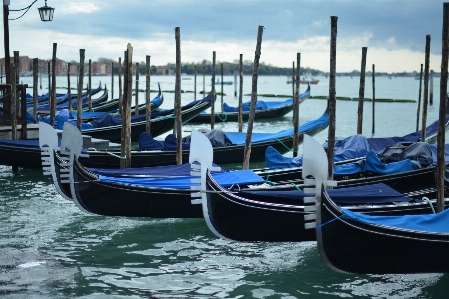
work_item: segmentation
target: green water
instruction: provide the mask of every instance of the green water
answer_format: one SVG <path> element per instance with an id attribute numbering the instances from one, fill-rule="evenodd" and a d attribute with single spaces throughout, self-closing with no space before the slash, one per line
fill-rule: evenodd
<path id="1" fill-rule="evenodd" d="M 0 165 L 0 298 L 127 298 L 242 298 L 448 298 L 449 276 L 440 274 L 398 275 L 351 275 L 336 273 L 322 263 L 314 242 L 294 243 L 241 243 L 219 239 L 210 232 L 202 219 L 164 219 L 107 217 L 85 214 L 74 205 L 57 194 L 50 177 L 44 176 L 40 170 L 19 169 L 14 175 L 10 167 Z M 416 103 L 378 103 L 376 107 L 376 136 L 404 135 L 415 130 L 416 119 Z M 378 89 L 379 97 L 411 99 L 419 87 L 413 78 L 389 79 L 383 78 L 376 81 L 388 87 L 389 91 Z M 337 137 L 355 134 L 357 118 L 357 102 L 339 101 L 337 105 Z M 325 100 L 308 100 L 300 105 L 300 123 L 319 117 L 325 109 Z M 284 78 L 261 78 L 261 93 L 287 93 L 291 87 L 286 84 Z M 282 119 L 256 122 L 254 131 L 277 132 L 291 125 L 291 114 Z M 339 78 L 337 93 L 347 96 L 358 96 L 358 79 Z M 371 106 L 365 105 L 364 132 L 371 132 Z M 437 119 L 438 105 L 429 107 L 428 122 Z M 328 86 L 321 83 L 312 89 L 312 94 L 324 94 Z M 218 128 L 235 131 L 236 124 L 219 124 Z M 327 137 L 326 130 L 315 137 L 323 143 Z M 171 106 L 171 98 L 167 96 L 165 105 Z M 228 96 L 225 100 L 235 102 L 235 97 Z M 226 93 L 231 95 L 234 87 L 230 86 Z M 423 254 L 433 253 L 416 252 L 417 259 Z M 199 127 L 186 125 L 186 130 Z M 251 167 L 263 167 L 262 162 Z M 239 163 L 230 168 L 240 168 Z M 392 250 L 391 254 L 401 254 Z"/>

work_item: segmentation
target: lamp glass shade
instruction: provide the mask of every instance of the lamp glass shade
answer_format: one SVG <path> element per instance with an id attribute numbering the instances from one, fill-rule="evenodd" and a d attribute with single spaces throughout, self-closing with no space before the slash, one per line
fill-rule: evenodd
<path id="1" fill-rule="evenodd" d="M 52 21 L 54 12 L 54 8 L 50 7 L 46 5 L 45 6 L 38 8 L 41 20 L 41 21 L 45 22 L 50 21 Z"/>

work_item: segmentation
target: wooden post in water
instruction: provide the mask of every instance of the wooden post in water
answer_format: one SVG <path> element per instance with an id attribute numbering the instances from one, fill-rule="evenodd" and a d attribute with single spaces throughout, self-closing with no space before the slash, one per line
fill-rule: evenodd
<path id="1" fill-rule="evenodd" d="M 243 87 L 243 54 L 240 54 L 239 69 L 239 78 L 240 76 L 239 85 L 239 92 L 238 119 L 238 132 L 242 132 L 243 114 L 242 107 Z"/>
<path id="2" fill-rule="evenodd" d="M 375 66 L 373 63 L 372 68 L 372 135 L 374 135 L 375 131 Z"/>
<path id="3" fill-rule="evenodd" d="M 203 65 L 203 97 L 205 97 L 205 65 Z"/>
<path id="4" fill-rule="evenodd" d="M 223 92 L 223 88 L 224 84 L 223 79 L 223 63 L 221 63 L 221 115 L 223 119 L 224 115 L 224 107 Z"/>
<path id="5" fill-rule="evenodd" d="M 68 91 L 68 95 L 69 103 L 68 101 L 69 112 L 72 112 L 73 108 L 72 105 L 71 92 L 70 77 L 70 73 L 71 63 L 68 63 L 67 77 Z"/>
<path id="6" fill-rule="evenodd" d="M 292 84 L 291 82 L 292 86 L 292 98 L 294 98 L 295 94 L 295 81 L 296 83 L 295 76 L 295 63 L 293 60 L 292 65 Z"/>
<path id="7" fill-rule="evenodd" d="M 122 70 L 121 57 L 119 57 L 118 60 L 118 70 L 119 88 L 119 96 L 118 100 L 119 106 L 119 114 L 122 115 L 123 115 L 123 109 L 122 104 L 123 98 L 122 81 Z"/>
<path id="8" fill-rule="evenodd" d="M 194 65 L 194 101 L 196 101 L 197 91 L 197 65 Z"/>
<path id="9" fill-rule="evenodd" d="M 139 95 L 138 97 L 139 89 L 139 63 L 136 63 L 136 73 L 135 90 L 135 115 L 137 115 L 139 114 L 138 110 L 139 104 Z"/>
<path id="10" fill-rule="evenodd" d="M 11 120 L 12 140 L 17 140 L 17 102 L 16 71 L 16 64 L 13 62 L 10 67 L 11 67 L 11 116 Z"/>
<path id="11" fill-rule="evenodd" d="M 55 120 L 55 111 L 53 111 L 53 107 L 54 107 L 53 103 L 53 99 L 51 96 L 51 64 L 49 60 L 48 63 L 48 94 L 48 98 L 50 113 L 50 125 L 53 126 L 54 126 Z"/>
<path id="12" fill-rule="evenodd" d="M 215 129 L 214 128 L 215 120 L 215 101 L 216 97 L 215 84 L 215 77 L 216 71 L 215 73 L 216 61 L 216 53 L 217 52 L 213 51 L 213 55 L 212 72 L 211 83 L 212 87 L 211 92 L 211 130 Z"/>
<path id="13" fill-rule="evenodd" d="M 89 112 L 92 112 L 92 92 L 91 79 L 92 71 L 91 73 L 92 68 L 92 64 L 91 59 L 89 59 L 88 68 L 88 98 L 89 108 Z"/>
<path id="14" fill-rule="evenodd" d="M 180 31 L 180 27 L 175 27 L 176 54 L 176 64 L 175 95 L 175 105 L 176 127 L 176 135 L 177 147 L 176 160 L 178 165 L 182 163 L 182 124 L 181 101 L 181 52 Z"/>
<path id="15" fill-rule="evenodd" d="M 34 123 L 37 123 L 37 112 L 38 94 L 38 88 L 37 90 L 38 82 L 38 58 L 33 58 L 33 119 Z"/>
<path id="16" fill-rule="evenodd" d="M 52 101 L 51 114 L 52 114 L 56 115 L 56 59 L 57 43 L 53 43 L 53 47 L 52 64 L 52 78 L 51 95 Z"/>
<path id="17" fill-rule="evenodd" d="M 421 102 L 422 86 L 423 68 L 423 64 L 421 64 L 420 78 L 419 87 L 419 94 L 418 101 L 417 114 L 416 131 L 420 130 L 419 129 L 420 111 Z"/>
<path id="18" fill-rule="evenodd" d="M 362 58 L 361 65 L 360 84 L 359 93 L 358 114 L 358 119 L 357 134 L 362 134 L 363 120 L 363 107 L 364 101 L 365 83 L 365 79 L 366 59 L 367 47 L 362 47 Z"/>
<path id="19" fill-rule="evenodd" d="M 237 94 L 237 73 L 238 72 L 234 71 L 234 95 L 236 98 Z"/>
<path id="20" fill-rule="evenodd" d="M 443 3 L 443 19 L 442 42 L 442 60 L 441 65 L 440 88 L 439 122 L 437 140 L 437 212 L 442 212 L 444 209 L 444 192 L 445 186 L 444 182 L 445 162 L 445 124 L 448 100 L 447 98 L 448 76 L 449 36 L 448 26 L 449 28 L 449 3 Z"/>
<path id="21" fill-rule="evenodd" d="M 421 141 L 425 141 L 426 137 L 426 132 L 425 128 L 426 128 L 427 113 L 428 101 L 429 69 L 430 46 L 430 44 L 431 39 L 430 35 L 426 35 L 425 63 L 424 82 L 424 90 L 423 107 L 422 124 L 422 128 Z"/>
<path id="22" fill-rule="evenodd" d="M 330 64 L 329 87 L 329 118 L 328 141 L 328 149 L 327 153 L 328 159 L 328 175 L 329 179 L 333 179 L 334 159 L 335 138 L 336 122 L 336 83 L 336 52 L 337 30 L 337 26 L 338 16 L 331 16 L 331 27 L 330 50 Z"/>
<path id="23" fill-rule="evenodd" d="M 131 163 L 131 124 L 130 119 L 131 113 L 132 91 L 132 79 L 133 69 L 132 62 L 133 48 L 129 42 L 127 48 L 125 52 L 124 67 L 124 93 L 122 107 L 123 114 L 122 115 L 122 129 L 121 156 L 122 157 L 121 164 L 121 168 L 126 168 L 130 167 Z"/>
<path id="24" fill-rule="evenodd" d="M 114 99 L 114 62 L 111 62 L 111 99 Z"/>
<path id="25" fill-rule="evenodd" d="M 434 71 L 432 70 L 430 70 L 430 78 L 429 85 L 430 83 L 429 92 L 429 103 L 432 107 L 433 103 L 433 79 Z"/>
<path id="26" fill-rule="evenodd" d="M 19 51 L 13 51 L 14 57 L 14 61 L 16 68 L 15 66 L 16 76 L 16 84 L 19 84 L 20 65 L 19 55 Z M 18 105 L 17 106 L 18 108 Z"/>
<path id="27" fill-rule="evenodd" d="M 298 153 L 299 141 L 299 105 L 300 83 L 300 67 L 301 53 L 297 53 L 297 59 L 296 76 L 296 81 L 291 84 L 296 85 L 295 94 L 293 100 L 293 125 L 294 129 L 293 144 L 293 156 L 296 157 Z"/>
<path id="28" fill-rule="evenodd" d="M 146 58 L 146 108 L 146 132 L 151 135 L 151 107 L 150 88 L 150 72 L 151 74 L 150 57 L 152 56 L 147 55 Z"/>
<path id="29" fill-rule="evenodd" d="M 79 76 L 77 90 L 77 126 L 80 131 L 81 131 L 82 125 L 82 92 L 84 73 L 84 67 L 85 53 L 85 49 L 80 49 L 80 57 L 79 72 Z"/>
<path id="30" fill-rule="evenodd" d="M 252 84 L 251 103 L 249 115 L 247 132 L 246 136 L 245 145 L 243 165 L 242 169 L 245 170 L 249 169 L 250 156 L 251 152 L 251 142 L 253 126 L 255 115 L 255 109 L 257 98 L 257 88 L 258 74 L 259 62 L 261 54 L 261 49 L 262 37 L 264 26 L 258 26 L 258 32 L 254 63 L 254 69 L 252 79 Z"/>

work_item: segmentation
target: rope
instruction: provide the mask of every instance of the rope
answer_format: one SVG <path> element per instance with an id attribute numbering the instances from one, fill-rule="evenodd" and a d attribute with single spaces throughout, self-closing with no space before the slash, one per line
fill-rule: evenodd
<path id="1" fill-rule="evenodd" d="M 291 184 L 299 191 L 303 191 L 294 183 Z"/>
<path id="2" fill-rule="evenodd" d="M 106 153 L 120 159 L 126 159 L 126 155 L 123 157 L 120 156 L 110 152 L 106 151 Z"/>
<path id="3" fill-rule="evenodd" d="M 433 214 L 435 214 L 435 210 L 432 203 L 427 197 L 423 197 L 422 200 L 428 203 L 430 206 L 432 210 Z"/>
<path id="4" fill-rule="evenodd" d="M 315 227 L 318 228 L 328 224 L 342 217 L 343 215 L 340 216 L 330 220 L 325 223 L 322 224 L 318 226 Z"/>
<path id="5" fill-rule="evenodd" d="M 280 140 L 276 138 L 276 140 L 284 146 L 288 151 L 292 152 L 296 152 L 299 150 L 296 150 L 296 151 L 292 149 L 287 146 Z"/>
<path id="6" fill-rule="evenodd" d="M 225 122 L 226 122 L 227 118 L 227 116 L 228 116 L 226 112 L 224 112 L 225 117 L 223 118 L 219 115 L 221 114 L 216 114 L 220 120 L 220 121 Z"/>

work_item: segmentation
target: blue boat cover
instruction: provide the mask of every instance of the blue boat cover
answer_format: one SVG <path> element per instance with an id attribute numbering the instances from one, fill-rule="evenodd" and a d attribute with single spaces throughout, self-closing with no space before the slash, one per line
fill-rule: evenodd
<path id="1" fill-rule="evenodd" d="M 437 233 L 449 233 L 449 226 L 447 225 L 449 222 L 449 209 L 439 213 L 435 214 L 406 215 L 400 216 L 372 216 L 360 213 L 357 213 L 346 209 L 342 209 L 342 218 L 367 224 L 381 225 L 394 228 L 424 232 Z"/>
<path id="2" fill-rule="evenodd" d="M 370 150 L 366 156 L 365 163 L 365 171 L 369 171 L 380 174 L 391 174 L 409 171 L 414 170 L 420 168 L 418 164 L 413 163 L 410 159 L 405 159 L 401 161 L 394 162 L 388 163 L 382 163 L 377 155 L 371 150 Z"/>
<path id="3" fill-rule="evenodd" d="M 293 105 L 293 98 L 291 98 L 284 101 L 267 101 L 257 100 L 256 103 L 256 110 L 263 110 L 279 108 L 281 107 Z M 233 106 L 229 106 L 229 105 L 225 103 L 223 104 L 224 108 L 224 112 L 238 112 L 238 107 Z M 250 111 L 251 101 L 247 101 L 249 102 L 242 103 L 242 111 L 246 112 Z M 310 90 L 307 90 L 307 91 L 301 94 L 300 95 L 300 100 L 304 99 L 310 95 Z"/>
<path id="4" fill-rule="evenodd" d="M 193 177 L 192 176 L 157 178 L 149 178 L 145 177 L 131 178 L 111 177 L 100 175 L 99 180 L 103 182 L 122 184 L 127 184 L 137 186 L 159 188 L 188 189 L 193 185 L 190 181 Z M 266 181 L 250 170 L 241 170 L 243 171 L 224 172 L 212 174 L 213 178 L 223 187 L 229 187 L 236 185 L 261 184 Z"/>
<path id="5" fill-rule="evenodd" d="M 114 177 L 141 176 L 142 177 L 155 177 L 159 178 L 164 177 L 175 177 L 190 176 L 191 168 L 191 163 L 185 163 L 178 165 L 159 166 L 149 167 L 143 167 L 129 168 L 117 169 L 95 168 L 85 168 L 88 170 L 99 175 Z M 230 172 L 226 169 L 221 167 L 221 172 Z M 217 164 L 212 164 L 216 167 L 220 167 Z"/>
<path id="6" fill-rule="evenodd" d="M 99 117 L 89 123 L 95 128 L 101 128 L 105 127 L 121 125 L 122 121 L 122 117 L 117 115 L 112 115 L 109 114 Z M 151 112 L 151 118 L 154 119 L 159 117 L 163 117 L 174 113 L 174 109 L 157 109 Z M 194 101 L 186 105 L 182 106 L 182 110 L 188 109 L 194 106 L 200 102 L 206 102 L 210 101 L 211 97 L 209 94 L 207 97 L 201 100 Z M 146 114 L 139 115 L 131 115 L 131 123 L 145 121 L 146 117 Z"/>
<path id="7" fill-rule="evenodd" d="M 265 141 L 274 140 L 288 136 L 292 136 L 294 134 L 294 130 L 292 127 L 291 129 L 283 130 L 277 133 L 261 133 L 253 132 L 251 141 L 252 143 Z M 329 117 L 327 113 L 324 113 L 321 117 L 315 120 L 312 120 L 304 124 L 299 127 L 299 133 L 306 133 L 317 128 L 324 127 L 328 126 L 329 121 Z M 226 137 L 231 141 L 233 145 L 238 145 L 245 144 L 246 140 L 246 132 L 225 132 Z"/>
<path id="8" fill-rule="evenodd" d="M 369 150 L 379 153 L 389 146 L 394 144 L 405 143 L 415 143 L 420 141 L 421 135 L 421 131 L 417 131 L 401 137 L 371 138 L 367 138 L 362 135 L 354 135 L 346 138 L 335 143 L 334 160 L 336 162 L 360 157 L 364 157 Z M 293 158 L 280 158 L 281 154 L 274 149 L 267 149 L 265 157 L 267 167 L 271 169 L 279 169 L 289 167 L 298 167 L 302 166 L 302 156 L 298 156 Z M 426 128 L 426 137 L 437 133 L 438 127 L 438 121 L 436 121 Z M 419 163 L 423 164 L 423 159 L 419 158 L 416 158 Z M 449 161 L 449 148 L 446 152 L 448 156 L 445 161 Z M 327 143 L 324 143 L 322 147 L 327 148 Z M 435 147 L 432 145 L 432 151 L 436 152 Z"/>
<path id="9" fill-rule="evenodd" d="M 415 201 L 417 200 L 406 197 L 392 188 L 382 183 L 376 184 L 326 190 L 333 201 L 338 204 L 350 205 L 369 204 L 383 204 L 395 202 L 406 202 Z M 254 195 L 270 198 L 274 204 L 278 197 L 302 201 L 304 197 L 304 192 L 296 190 L 288 191 L 268 190 L 247 190 L 238 192 L 244 197 L 247 193 L 249 196 Z"/>

